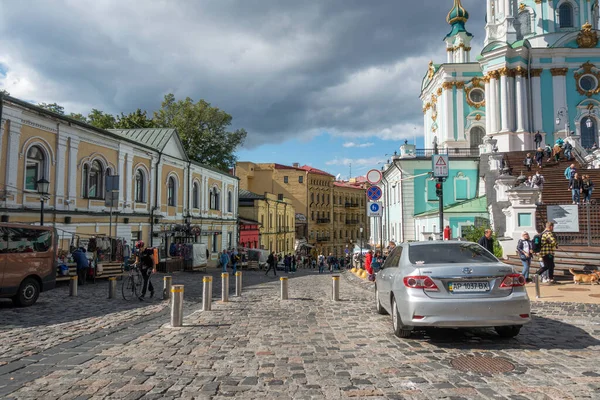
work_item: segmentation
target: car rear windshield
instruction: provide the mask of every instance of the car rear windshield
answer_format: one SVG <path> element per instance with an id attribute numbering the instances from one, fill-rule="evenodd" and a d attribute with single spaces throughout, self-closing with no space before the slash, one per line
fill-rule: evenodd
<path id="1" fill-rule="evenodd" d="M 432 244 L 410 246 L 409 251 L 409 259 L 411 263 L 419 265 L 428 264 L 467 263 L 482 263 L 497 262 L 497 259 L 485 249 L 474 243 Z"/>

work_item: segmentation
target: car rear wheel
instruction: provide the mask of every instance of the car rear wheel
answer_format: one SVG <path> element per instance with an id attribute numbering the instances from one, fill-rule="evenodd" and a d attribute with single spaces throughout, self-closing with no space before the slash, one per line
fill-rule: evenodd
<path id="1" fill-rule="evenodd" d="M 25 307 L 32 306 L 37 300 L 39 296 L 40 292 L 40 287 L 38 283 L 35 279 L 31 278 L 26 278 L 21 284 L 18 290 L 18 292 L 13 298 L 14 304 L 20 307 Z"/>
<path id="2" fill-rule="evenodd" d="M 394 334 L 400 338 L 407 338 L 412 334 L 412 329 L 408 329 L 402 324 L 400 316 L 395 298 L 392 298 L 392 318 Z"/>
<path id="3" fill-rule="evenodd" d="M 387 313 L 387 312 L 382 306 L 380 301 L 379 294 L 377 287 L 375 287 L 376 305 L 376 310 L 378 314 L 382 315 L 386 315 Z"/>
<path id="4" fill-rule="evenodd" d="M 522 326 L 518 325 L 513 325 L 515 326 L 507 326 L 495 327 L 495 330 L 500 337 L 505 338 L 512 338 L 518 335 L 520 331 Z"/>

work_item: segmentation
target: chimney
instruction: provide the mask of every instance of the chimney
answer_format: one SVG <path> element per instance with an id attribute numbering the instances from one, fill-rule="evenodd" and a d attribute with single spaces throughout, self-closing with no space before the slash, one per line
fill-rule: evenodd
<path id="1" fill-rule="evenodd" d="M 293 163 L 293 167 L 295 168 L 299 168 L 299 163 Z"/>

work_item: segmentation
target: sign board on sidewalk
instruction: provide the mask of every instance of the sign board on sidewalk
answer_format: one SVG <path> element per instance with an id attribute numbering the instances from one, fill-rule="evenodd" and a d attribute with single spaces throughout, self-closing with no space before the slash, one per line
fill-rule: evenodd
<path id="1" fill-rule="evenodd" d="M 553 206 L 547 206 L 547 220 L 555 222 L 554 232 L 561 233 L 579 233 L 580 229 L 579 224 L 579 220 L 578 205 L 557 205 Z"/>
<path id="2" fill-rule="evenodd" d="M 383 215 L 383 208 L 380 202 L 368 202 L 367 205 L 367 216 L 370 217 L 382 217 Z"/>
<path id="3" fill-rule="evenodd" d="M 379 184 L 382 179 L 382 172 L 376 169 L 372 169 L 367 173 L 366 178 L 369 183 L 373 185 L 375 185 Z"/>
<path id="4" fill-rule="evenodd" d="M 436 154 L 432 156 L 432 160 L 433 178 L 447 178 L 449 175 L 449 160 L 448 155 Z"/>
<path id="5" fill-rule="evenodd" d="M 378 186 L 373 186 L 368 189 L 367 190 L 367 198 L 372 201 L 378 201 L 382 196 L 382 191 L 380 187 Z"/>

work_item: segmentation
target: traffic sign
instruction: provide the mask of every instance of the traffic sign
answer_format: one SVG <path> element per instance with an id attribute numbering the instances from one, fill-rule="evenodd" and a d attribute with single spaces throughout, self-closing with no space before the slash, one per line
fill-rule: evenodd
<path id="1" fill-rule="evenodd" d="M 373 186 L 368 189 L 367 190 L 367 196 L 369 200 L 374 201 L 381 199 L 382 195 L 382 191 L 380 187 L 378 186 Z"/>
<path id="2" fill-rule="evenodd" d="M 367 205 L 367 216 L 370 217 L 382 217 L 383 215 L 383 208 L 380 202 L 368 202 Z"/>
<path id="3" fill-rule="evenodd" d="M 449 175 L 449 162 L 448 155 L 435 154 L 432 158 L 433 170 L 433 177 L 438 178 L 447 178 Z"/>
<path id="4" fill-rule="evenodd" d="M 382 172 L 376 169 L 372 169 L 367 173 L 366 178 L 369 183 L 373 185 L 375 185 L 379 184 L 382 179 Z"/>

